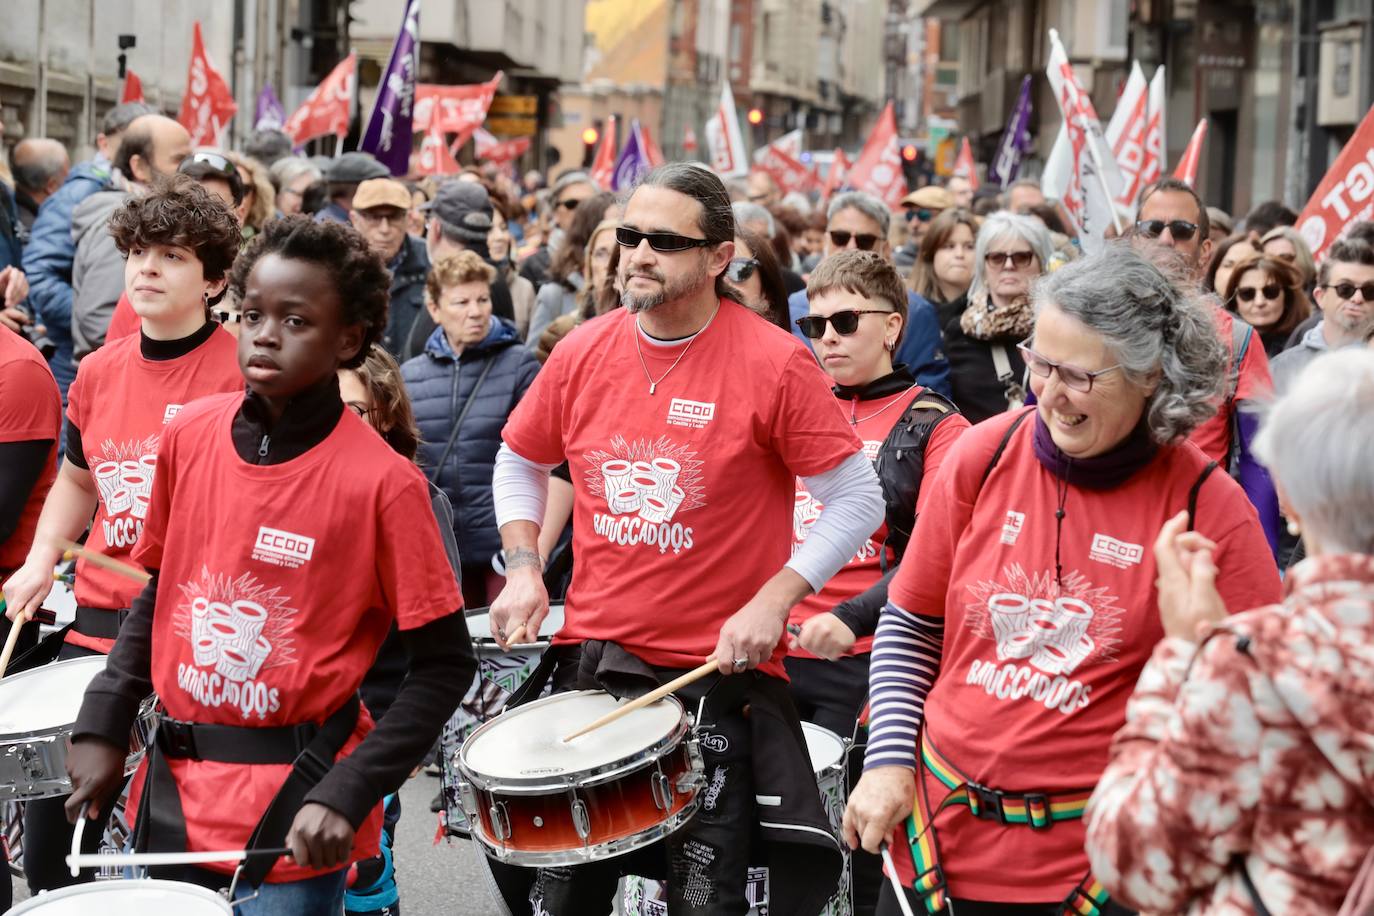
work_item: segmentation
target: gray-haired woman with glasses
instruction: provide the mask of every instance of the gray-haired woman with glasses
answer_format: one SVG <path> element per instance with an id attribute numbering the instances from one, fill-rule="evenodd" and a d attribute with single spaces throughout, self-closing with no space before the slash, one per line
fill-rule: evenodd
<path id="1" fill-rule="evenodd" d="M 1032 287 L 1033 322 L 1020 348 L 1038 405 L 991 419 L 962 434 L 933 482 L 943 497 L 924 506 L 912 535 L 921 562 L 902 564 L 892 580 L 870 659 L 871 726 L 864 776 L 852 794 L 843 824 L 848 842 L 875 852 L 885 840 L 914 910 L 952 897 L 958 914 L 1000 912 L 1008 904 L 1023 904 L 1025 913 L 1120 912 L 1088 870 L 1082 818 L 1084 805 L 1106 764 L 1111 737 L 1124 721 L 1127 700 L 1154 645 L 1162 638 L 1151 545 L 1162 523 L 1181 513 L 1216 548 L 1217 586 L 1230 608 L 1277 600 L 1281 586 L 1259 522 L 1240 486 L 1185 438 L 1210 412 L 1227 363 L 1207 305 L 1127 245 L 1109 245 L 1105 252 L 1067 265 Z M 877 913 L 898 913 L 895 891 L 887 887 Z"/>

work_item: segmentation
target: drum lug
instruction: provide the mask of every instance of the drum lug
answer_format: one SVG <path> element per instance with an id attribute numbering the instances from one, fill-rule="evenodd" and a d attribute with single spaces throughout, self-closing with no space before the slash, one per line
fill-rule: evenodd
<path id="1" fill-rule="evenodd" d="M 505 802 L 493 802 L 488 809 L 488 813 L 496 839 L 501 843 L 504 849 L 506 840 L 511 838 L 512 832 L 507 808 Z"/>
<path id="2" fill-rule="evenodd" d="M 674 797 L 673 788 L 669 779 L 659 768 L 651 777 L 651 792 L 655 805 L 662 811 L 666 813 L 671 811 Z"/>
<path id="3" fill-rule="evenodd" d="M 46 773 L 41 756 L 33 745 L 24 745 L 19 752 L 19 764 L 22 772 L 30 781 L 35 781 L 44 777 Z"/>
<path id="4" fill-rule="evenodd" d="M 591 832 L 590 817 L 585 802 L 580 798 L 574 798 L 571 807 L 574 828 L 586 847 Z"/>

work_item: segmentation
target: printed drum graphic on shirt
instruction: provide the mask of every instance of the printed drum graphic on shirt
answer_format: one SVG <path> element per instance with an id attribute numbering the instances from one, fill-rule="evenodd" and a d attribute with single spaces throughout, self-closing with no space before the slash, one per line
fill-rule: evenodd
<path id="1" fill-rule="evenodd" d="M 1104 588 L 1094 586 L 1079 572 L 1066 573 L 1060 586 L 1051 570 L 1029 575 L 1016 562 L 1004 568 L 1003 581 L 985 581 L 968 586 L 969 600 L 966 604 L 966 626 L 977 636 L 995 642 L 996 660 L 974 660 L 967 674 L 966 683 L 979 685 L 998 699 L 1037 702 L 1066 714 L 1088 705 L 1090 688 L 1069 677 L 1088 661 L 1107 663 L 1117 660 L 1124 610 Z"/>
<path id="2" fill-rule="evenodd" d="M 102 528 L 105 543 L 114 548 L 132 549 L 142 532 L 152 491 L 159 437 L 154 434 L 142 440 L 129 440 L 117 444 L 109 438 L 101 444 L 100 451 L 90 453 L 87 463 L 97 486 L 97 495 L 105 510 Z"/>
<path id="3" fill-rule="evenodd" d="M 200 581 L 179 585 L 182 598 L 173 614 L 173 632 L 190 643 L 192 662 L 178 665 L 178 684 L 192 699 L 206 707 L 232 706 L 238 708 L 243 718 L 265 718 L 280 707 L 279 690 L 264 683 L 261 676 L 272 669 L 296 663 L 292 634 L 297 611 L 276 587 L 267 588 L 248 572 L 235 579 L 226 574 L 213 574 L 203 566 Z"/>
<path id="4" fill-rule="evenodd" d="M 693 529 L 676 520 L 678 515 L 706 506 L 701 474 L 702 463 L 691 449 L 664 436 L 653 440 L 637 439 L 632 443 L 617 435 L 612 439 L 608 449 L 588 452 L 582 457 L 586 464 L 585 483 L 590 493 L 604 501 L 607 511 L 593 513 L 593 529 L 597 534 L 620 546 L 647 545 L 665 553 L 670 549 L 678 553 L 693 546 Z"/>

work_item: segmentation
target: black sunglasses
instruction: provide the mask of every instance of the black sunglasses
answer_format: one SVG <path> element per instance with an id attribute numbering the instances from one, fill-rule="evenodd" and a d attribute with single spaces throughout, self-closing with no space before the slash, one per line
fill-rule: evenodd
<path id="1" fill-rule="evenodd" d="M 841 230 L 830 230 L 828 234 L 835 247 L 840 248 L 847 247 L 852 237 L 857 248 L 864 251 L 872 250 L 880 236 L 866 233 L 853 233 Z"/>
<path id="2" fill-rule="evenodd" d="M 1240 287 L 1235 292 L 1235 296 L 1239 301 L 1249 303 L 1259 294 L 1266 300 L 1277 300 L 1281 294 L 1282 288 L 1276 284 L 1269 284 L 1259 288 L 1253 287 Z M 1374 291 L 1374 284 L 1371 284 L 1371 291 Z"/>
<path id="3" fill-rule="evenodd" d="M 1339 298 L 1343 300 L 1351 300 L 1357 290 L 1361 293 L 1362 298 L 1365 303 L 1374 303 L 1374 283 L 1366 283 L 1358 286 L 1348 282 L 1344 282 L 1336 284 L 1324 284 L 1321 288 L 1334 290 Z"/>
<path id="4" fill-rule="evenodd" d="M 626 248 L 637 248 L 642 242 L 647 240 L 651 248 L 657 252 L 677 252 L 697 247 L 707 247 L 714 244 L 706 239 L 698 239 L 667 232 L 643 232 L 622 226 L 616 228 L 616 238 L 619 245 Z"/>
<path id="5" fill-rule="evenodd" d="M 844 336 L 851 335 L 857 331 L 860 316 L 870 314 L 895 314 L 890 310 L 840 310 L 828 316 L 810 315 L 799 318 L 795 323 L 805 336 L 812 339 L 820 339 L 825 335 L 827 323 L 831 324 L 839 335 Z"/>
<path id="6" fill-rule="evenodd" d="M 181 162 L 178 170 L 183 170 L 191 164 L 204 164 L 215 170 L 226 177 L 232 176 L 238 178 L 237 167 L 223 155 L 214 152 L 202 151 L 194 153 Z"/>
<path id="7" fill-rule="evenodd" d="M 582 200 L 576 199 L 566 199 L 559 202 L 557 205 L 569 211 L 575 210 L 582 202 Z"/>
<path id="8" fill-rule="evenodd" d="M 725 275 L 730 282 L 739 283 L 747 281 L 756 271 L 759 267 L 758 259 L 739 257 L 731 260 L 726 270 Z"/>
<path id="9" fill-rule="evenodd" d="M 1015 252 L 988 252 L 985 256 L 985 264 L 991 267 L 1004 267 L 1009 266 L 1014 269 L 1023 269 L 1029 265 L 1035 256 L 1033 252 L 1027 251 L 1017 251 Z"/>
<path id="10" fill-rule="evenodd" d="M 1197 224 L 1183 220 L 1138 220 L 1135 225 L 1136 232 L 1146 238 L 1154 239 L 1160 236 L 1165 228 L 1169 229 L 1172 238 L 1176 241 L 1185 242 L 1193 238 L 1199 228 Z"/>
<path id="11" fill-rule="evenodd" d="M 905 217 L 908 222 L 914 221 L 927 222 L 931 220 L 941 212 L 940 210 L 933 210 L 926 208 L 910 208 L 906 210 Z"/>

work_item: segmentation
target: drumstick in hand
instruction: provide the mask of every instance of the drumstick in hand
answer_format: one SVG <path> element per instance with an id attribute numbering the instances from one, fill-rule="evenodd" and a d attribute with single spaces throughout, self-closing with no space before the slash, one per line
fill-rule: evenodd
<path id="1" fill-rule="evenodd" d="M 18 613 L 15 620 L 11 622 L 10 630 L 2 651 L 0 651 L 0 678 L 3 678 L 15 648 L 22 628 L 28 622 L 29 617 L 22 613 Z M 3 614 L 6 608 L 6 602 L 0 598 L 0 614 Z"/>
<path id="2" fill-rule="evenodd" d="M 506 638 L 506 645 L 509 646 L 520 644 L 520 637 L 524 637 L 527 627 L 526 623 L 522 621 Z"/>
<path id="3" fill-rule="evenodd" d="M 151 579 L 151 575 L 144 571 L 133 566 L 105 556 L 97 552 L 89 550 L 69 541 L 62 541 L 61 544 L 64 548 L 64 559 L 79 557 L 94 565 L 99 566 L 110 571 L 145 584 Z"/>
<path id="4" fill-rule="evenodd" d="M 690 671 L 646 694 L 619 707 L 562 739 L 565 743 L 617 720 L 636 710 L 651 705 L 669 694 L 708 675 L 719 667 L 714 653 L 699 667 Z"/>

